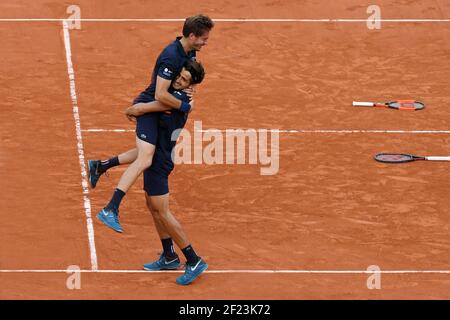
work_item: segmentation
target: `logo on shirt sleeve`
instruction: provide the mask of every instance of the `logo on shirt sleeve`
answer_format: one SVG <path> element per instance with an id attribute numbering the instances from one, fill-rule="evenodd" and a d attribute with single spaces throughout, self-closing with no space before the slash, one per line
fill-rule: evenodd
<path id="1" fill-rule="evenodd" d="M 168 77 L 172 77 L 173 73 L 173 71 L 172 71 L 166 67 L 165 69 L 164 67 L 163 73 L 162 71 L 163 75 L 164 75 Z"/>

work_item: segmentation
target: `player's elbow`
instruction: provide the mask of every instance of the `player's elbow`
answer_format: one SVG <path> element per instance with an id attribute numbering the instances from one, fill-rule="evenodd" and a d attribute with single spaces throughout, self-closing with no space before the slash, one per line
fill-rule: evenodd
<path id="1" fill-rule="evenodd" d="M 155 94 L 155 98 L 157 101 L 164 102 L 162 101 L 164 98 L 164 94 L 158 91 L 156 91 Z"/>

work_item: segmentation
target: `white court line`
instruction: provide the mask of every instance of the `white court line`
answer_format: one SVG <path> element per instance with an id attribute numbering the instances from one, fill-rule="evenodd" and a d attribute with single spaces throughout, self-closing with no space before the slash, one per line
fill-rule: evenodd
<path id="1" fill-rule="evenodd" d="M 125 132 L 133 132 L 136 130 L 132 129 L 83 129 L 82 132 L 115 132 L 120 132 L 118 133 Z"/>
<path id="2" fill-rule="evenodd" d="M 84 149 L 82 138 L 82 132 L 80 123 L 80 119 L 75 83 L 75 77 L 72 60 L 71 55 L 72 57 L 71 49 L 69 28 L 67 22 L 63 20 L 63 26 L 64 40 L 66 55 L 68 73 L 70 84 L 70 91 L 72 103 L 74 120 L 76 129 L 77 144 L 82 180 L 82 185 L 84 205 L 87 225 L 92 270 L 97 270 L 98 268 L 94 234 L 94 229 L 91 214 L 91 203 L 89 197 L 89 192 L 85 162 Z"/>
<path id="3" fill-rule="evenodd" d="M 367 22 L 369 19 L 271 19 L 237 18 L 217 18 L 219 19 L 211 18 L 215 22 L 261 22 L 265 23 L 267 22 L 306 23 L 354 23 Z M 186 18 L 119 18 L 121 19 L 113 18 L 84 18 L 82 19 L 70 19 L 70 21 L 89 22 L 184 22 Z M 450 22 L 450 19 L 370 19 L 371 22 L 408 23 L 446 23 Z M 0 22 L 62 22 L 67 19 L 62 18 L 1 18 Z"/>
<path id="4" fill-rule="evenodd" d="M 236 274 L 240 273 L 257 274 L 372 274 L 376 273 L 385 274 L 450 274 L 450 270 L 382 270 L 378 271 L 360 270 L 281 270 L 267 269 L 263 270 L 253 269 L 254 270 L 246 269 L 226 269 L 224 270 L 208 270 L 204 273 L 227 274 Z M 84 270 L 62 269 L 52 269 L 44 270 L 37 269 L 35 270 L 0 270 L 0 273 L 77 273 L 75 272 L 84 273 L 121 273 L 125 274 L 154 273 L 184 273 L 184 270 L 147 271 L 145 270 Z"/>
<path id="5" fill-rule="evenodd" d="M 349 130 L 344 129 L 342 130 L 300 130 L 302 129 L 295 130 L 291 130 L 273 129 L 266 128 L 262 129 L 254 129 L 257 130 L 265 130 L 274 132 L 285 133 L 301 133 L 324 134 L 328 134 L 332 133 L 341 134 L 359 134 L 370 133 L 393 134 L 450 134 L 450 130 Z M 92 129 L 85 129 L 81 131 L 84 132 L 95 133 L 110 132 L 122 133 L 131 132 L 135 132 L 135 129 L 106 129 L 94 128 Z M 219 129 L 199 130 L 196 132 L 217 132 L 226 133 L 226 130 L 235 130 L 239 129 L 248 130 L 244 128 L 230 128 L 228 129 Z"/>

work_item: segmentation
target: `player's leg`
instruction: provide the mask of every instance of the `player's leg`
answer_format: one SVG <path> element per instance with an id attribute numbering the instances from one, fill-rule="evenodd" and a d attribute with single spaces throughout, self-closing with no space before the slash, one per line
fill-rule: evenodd
<path id="1" fill-rule="evenodd" d="M 159 196 L 150 196 L 150 202 L 153 209 L 152 215 L 159 219 L 166 231 L 182 251 L 186 259 L 185 273 L 176 279 L 176 282 L 181 285 L 186 285 L 191 283 L 202 273 L 208 268 L 208 264 L 200 257 L 196 253 L 194 249 L 188 240 L 186 235 L 181 225 L 170 211 L 169 206 L 169 193 Z"/>
<path id="2" fill-rule="evenodd" d="M 88 181 L 91 188 L 95 188 L 97 183 L 101 176 L 111 168 L 120 165 L 129 164 L 136 160 L 138 153 L 137 147 L 128 151 L 117 156 L 115 156 L 107 160 L 88 160 Z M 156 137 L 155 133 L 157 122 L 155 125 L 155 119 L 159 119 L 156 114 L 146 114 L 136 119 L 136 134 L 145 141 L 155 144 L 157 140 L 153 141 L 151 140 Z M 143 104 L 156 103 L 156 101 L 148 102 L 149 97 L 144 94 L 142 94 L 134 100 L 133 106 Z"/>
<path id="3" fill-rule="evenodd" d="M 88 160 L 88 178 L 89 184 L 91 188 L 95 188 L 97 183 L 101 176 L 101 175 L 105 173 L 110 169 L 116 166 L 121 165 L 132 163 L 137 158 L 138 152 L 137 148 L 132 149 L 111 158 L 107 160 Z"/>
<path id="4" fill-rule="evenodd" d="M 186 263 L 185 274 L 177 279 L 177 284 L 187 285 L 193 281 L 203 272 L 209 267 L 204 260 L 198 256 L 189 241 L 181 225 L 171 212 L 169 206 L 168 175 L 158 173 L 151 169 L 144 172 L 144 188 L 147 194 L 147 202 L 157 229 L 162 241 L 169 235 L 181 250 L 186 258 Z M 148 270 L 162 270 L 155 268 L 146 268 L 146 266 L 157 267 L 167 260 L 162 257 L 157 261 L 143 266 Z"/>
<path id="5" fill-rule="evenodd" d="M 145 171 L 143 175 L 144 183 L 144 188 L 146 195 L 146 200 L 147 206 L 151 214 L 163 248 L 163 252 L 158 260 L 144 264 L 144 269 L 147 270 L 154 271 L 170 269 L 177 269 L 180 265 L 180 261 L 174 249 L 172 238 L 170 234 L 167 230 L 159 214 L 160 208 L 156 207 L 152 202 L 150 198 L 154 195 L 168 194 L 168 175 L 160 173 L 159 167 L 157 168 L 153 167 Z"/>
<path id="6" fill-rule="evenodd" d="M 138 154 L 138 150 L 136 147 L 118 155 L 119 164 L 121 165 L 125 164 L 129 164 L 133 162 L 137 159 Z"/>
<path id="7" fill-rule="evenodd" d="M 170 234 L 167 231 L 157 212 L 151 203 L 151 197 L 147 194 L 145 194 L 146 202 L 147 207 L 152 216 L 156 230 L 157 230 L 159 238 L 162 239 L 168 239 L 173 240 L 170 238 Z M 174 252 L 174 250 L 172 250 L 173 246 L 173 244 L 170 249 L 163 253 L 167 253 L 170 254 Z M 163 245 L 163 250 L 166 251 L 166 249 Z"/>
<path id="8" fill-rule="evenodd" d="M 152 205 L 150 196 L 146 193 L 146 200 L 147 206 L 151 214 L 163 248 L 163 251 L 158 260 L 148 263 L 143 266 L 145 270 L 152 271 L 166 270 L 170 270 L 177 269 L 180 265 L 180 260 L 174 249 L 172 238 L 166 229 L 163 222 L 159 216 L 158 212 Z"/>
<path id="9" fill-rule="evenodd" d="M 136 160 L 131 163 L 126 170 L 122 175 L 119 181 L 117 188 L 122 190 L 125 194 L 137 179 L 145 170 L 151 166 L 153 157 L 155 150 L 155 145 L 142 140 L 136 137 L 136 142 L 138 154 Z"/>
<path id="10" fill-rule="evenodd" d="M 173 215 L 169 208 L 169 194 L 157 196 L 150 196 L 149 199 L 151 205 L 153 209 L 152 214 L 153 219 L 158 221 L 164 228 L 163 230 L 169 235 L 180 249 L 183 249 L 189 246 L 189 242 L 185 233 L 181 225 Z M 197 258 L 196 254 L 191 261 L 193 263 L 197 262 Z"/>
<path id="11" fill-rule="evenodd" d="M 137 119 L 136 134 L 136 142 L 137 156 L 136 160 L 131 163 L 121 177 L 117 187 L 114 192 L 111 199 L 107 205 L 97 214 L 97 218 L 106 225 L 118 232 L 124 232 L 119 222 L 119 208 L 122 200 L 129 189 L 134 183 L 142 172 L 151 166 L 156 144 L 158 131 L 158 125 L 159 117 L 155 114 L 147 114 Z"/>

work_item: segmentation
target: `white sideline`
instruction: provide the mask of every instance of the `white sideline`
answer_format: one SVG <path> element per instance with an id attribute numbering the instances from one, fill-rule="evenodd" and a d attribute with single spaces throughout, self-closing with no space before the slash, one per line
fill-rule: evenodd
<path id="1" fill-rule="evenodd" d="M 77 144 L 82 181 L 81 181 L 83 193 L 83 199 L 85 211 L 87 226 L 89 242 L 91 265 L 93 271 L 97 270 L 98 266 L 94 234 L 94 229 L 91 214 L 91 203 L 89 197 L 89 192 L 86 168 L 85 162 L 84 149 L 82 138 L 82 132 L 80 123 L 80 119 L 75 83 L 75 76 L 72 61 L 69 27 L 67 22 L 63 20 L 63 26 L 64 42 L 66 55 L 68 74 L 70 85 L 70 91 L 72 103 L 72 107 L 76 130 Z"/>
<path id="2" fill-rule="evenodd" d="M 252 270 L 248 269 L 226 269 L 222 270 L 208 270 L 204 273 L 227 274 L 250 273 L 259 274 L 372 274 L 376 273 L 385 274 L 450 274 L 450 270 L 382 270 L 378 271 L 360 270 L 286 270 L 256 269 Z M 60 269 L 35 269 L 25 270 L 18 269 L 16 270 L 0 270 L 0 273 L 74 273 L 78 272 L 81 273 L 122 273 L 126 274 L 141 273 L 184 273 L 184 270 L 160 271 L 132 270 L 82 270 Z"/>
<path id="3" fill-rule="evenodd" d="M 386 134 L 450 134 L 450 130 L 361 130 L 357 129 L 353 130 L 352 129 L 332 130 L 309 130 L 295 129 L 291 130 L 285 129 L 272 129 L 266 128 L 265 130 L 282 133 L 303 133 L 324 134 L 328 134 L 332 133 L 341 134 L 375 133 Z M 109 129 L 93 128 L 91 129 L 85 129 L 81 131 L 84 132 L 95 133 L 110 132 L 122 133 L 127 132 L 134 132 L 134 129 Z M 235 130 L 239 129 L 246 130 L 245 128 L 231 128 L 227 129 L 220 129 L 198 130 L 201 132 L 226 132 L 226 130 Z M 262 130 L 264 129 L 257 129 Z"/>

